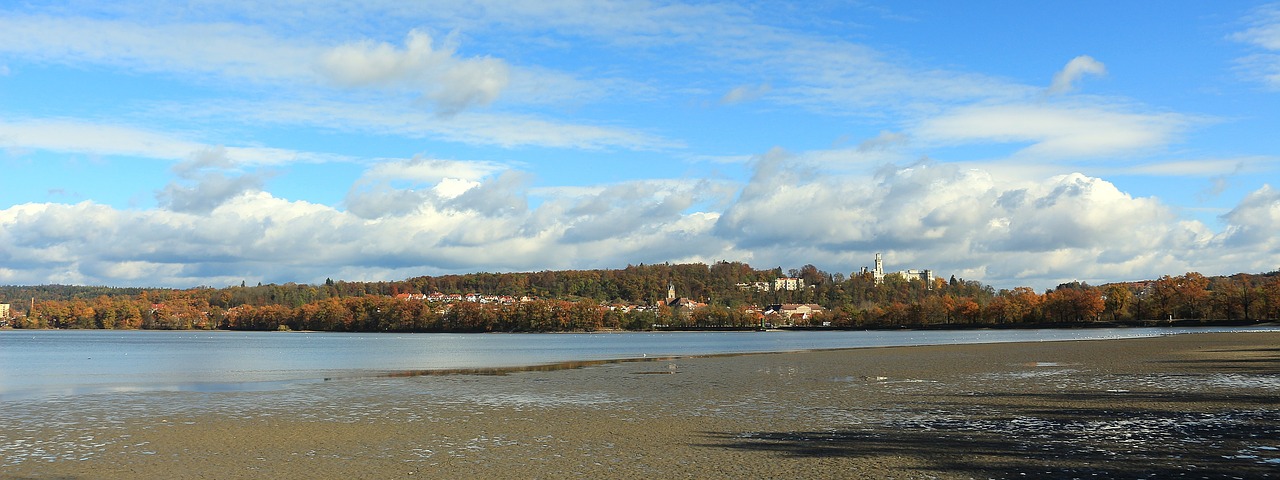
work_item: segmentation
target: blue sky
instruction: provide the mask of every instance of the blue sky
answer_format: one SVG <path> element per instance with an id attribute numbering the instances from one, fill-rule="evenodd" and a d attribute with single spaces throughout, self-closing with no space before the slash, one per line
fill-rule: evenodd
<path id="1" fill-rule="evenodd" d="M 1147 279 L 1166 274 L 1259 272 L 1280 269 L 1280 4 L 1256 2 L 896 2 L 398 1 L 308 2 L 4 2 L 0 12 L 0 284 L 74 284 L 178 287 L 338 279 L 383 280 L 461 272 L 620 268 L 632 263 L 743 261 L 760 268 L 814 266 L 848 275 L 884 251 L 887 269 L 926 268 L 1003 288 Z"/>

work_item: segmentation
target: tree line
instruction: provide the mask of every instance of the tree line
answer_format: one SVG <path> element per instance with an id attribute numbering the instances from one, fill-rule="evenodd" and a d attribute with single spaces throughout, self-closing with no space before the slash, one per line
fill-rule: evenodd
<path id="1" fill-rule="evenodd" d="M 1074 281 L 1040 293 L 1026 287 L 997 290 L 981 283 L 953 277 L 930 284 L 889 274 L 880 285 L 868 274 L 825 273 L 810 264 L 784 273 L 804 281 L 804 287 L 793 290 L 757 289 L 755 285 L 784 275 L 780 268 L 760 270 L 739 262 L 634 265 L 621 269 L 468 274 L 413 278 L 395 282 L 347 282 L 327 280 L 322 284 L 243 285 L 224 288 L 158 289 L 56 286 L 0 287 L 0 297 L 12 303 L 10 324 L 15 328 L 202 329 L 433 332 L 527 332 L 670 328 L 745 328 L 770 323 L 857 328 L 1111 324 L 1145 324 L 1154 321 L 1264 321 L 1280 318 L 1280 272 L 1209 277 L 1193 272 L 1154 280 L 1094 286 Z M 395 298 L 399 294 L 438 293 L 521 296 L 526 300 L 512 303 L 432 302 Z M 824 309 L 808 318 L 779 320 L 761 317 L 761 306 L 790 303 L 817 304 Z M 680 295 L 706 304 L 696 309 L 673 308 L 663 304 L 670 284 Z"/>

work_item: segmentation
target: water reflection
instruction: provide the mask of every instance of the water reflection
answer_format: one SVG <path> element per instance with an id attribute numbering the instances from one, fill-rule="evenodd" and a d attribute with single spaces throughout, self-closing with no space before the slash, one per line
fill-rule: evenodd
<path id="1" fill-rule="evenodd" d="M 1210 331 L 1241 331 L 1237 328 L 1134 328 L 1126 329 L 922 331 L 854 331 L 601 333 L 593 334 L 416 334 L 135 331 L 0 331 L 0 391 L 0 401 L 130 391 L 256 391 L 327 379 L 443 375 L 505 375 L 515 372 L 581 368 L 608 363 L 694 356 L 868 347 L 1124 338 Z M 1278 330 L 1254 327 L 1248 330 Z"/>

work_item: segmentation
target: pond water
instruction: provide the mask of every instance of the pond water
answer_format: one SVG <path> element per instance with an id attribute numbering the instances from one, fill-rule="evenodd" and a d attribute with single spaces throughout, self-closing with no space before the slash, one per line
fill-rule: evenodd
<path id="1" fill-rule="evenodd" d="M 261 390 L 337 377 L 384 375 L 427 370 L 452 370 L 521 367 L 585 361 L 866 347 L 1126 338 L 1211 331 L 1240 331 L 1236 328 L 1129 328 L 1115 329 L 1026 330 L 706 332 L 551 334 L 404 334 L 291 332 L 48 330 L 0 330 L 0 400 L 121 392 L 172 391 L 238 391 Z"/>

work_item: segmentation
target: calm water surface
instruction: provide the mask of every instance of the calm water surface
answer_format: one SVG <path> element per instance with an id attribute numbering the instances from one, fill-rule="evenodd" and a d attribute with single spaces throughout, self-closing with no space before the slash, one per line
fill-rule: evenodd
<path id="1" fill-rule="evenodd" d="M 174 391 L 235 391 L 266 390 L 336 377 L 373 376 L 406 371 L 517 367 L 579 361 L 863 347 L 1127 338 L 1183 333 L 1240 330 L 1231 328 L 1130 328 L 1118 329 L 975 331 L 830 331 L 547 334 L 397 334 L 164 331 L 44 331 L 0 330 L 0 400 L 117 392 Z"/>

